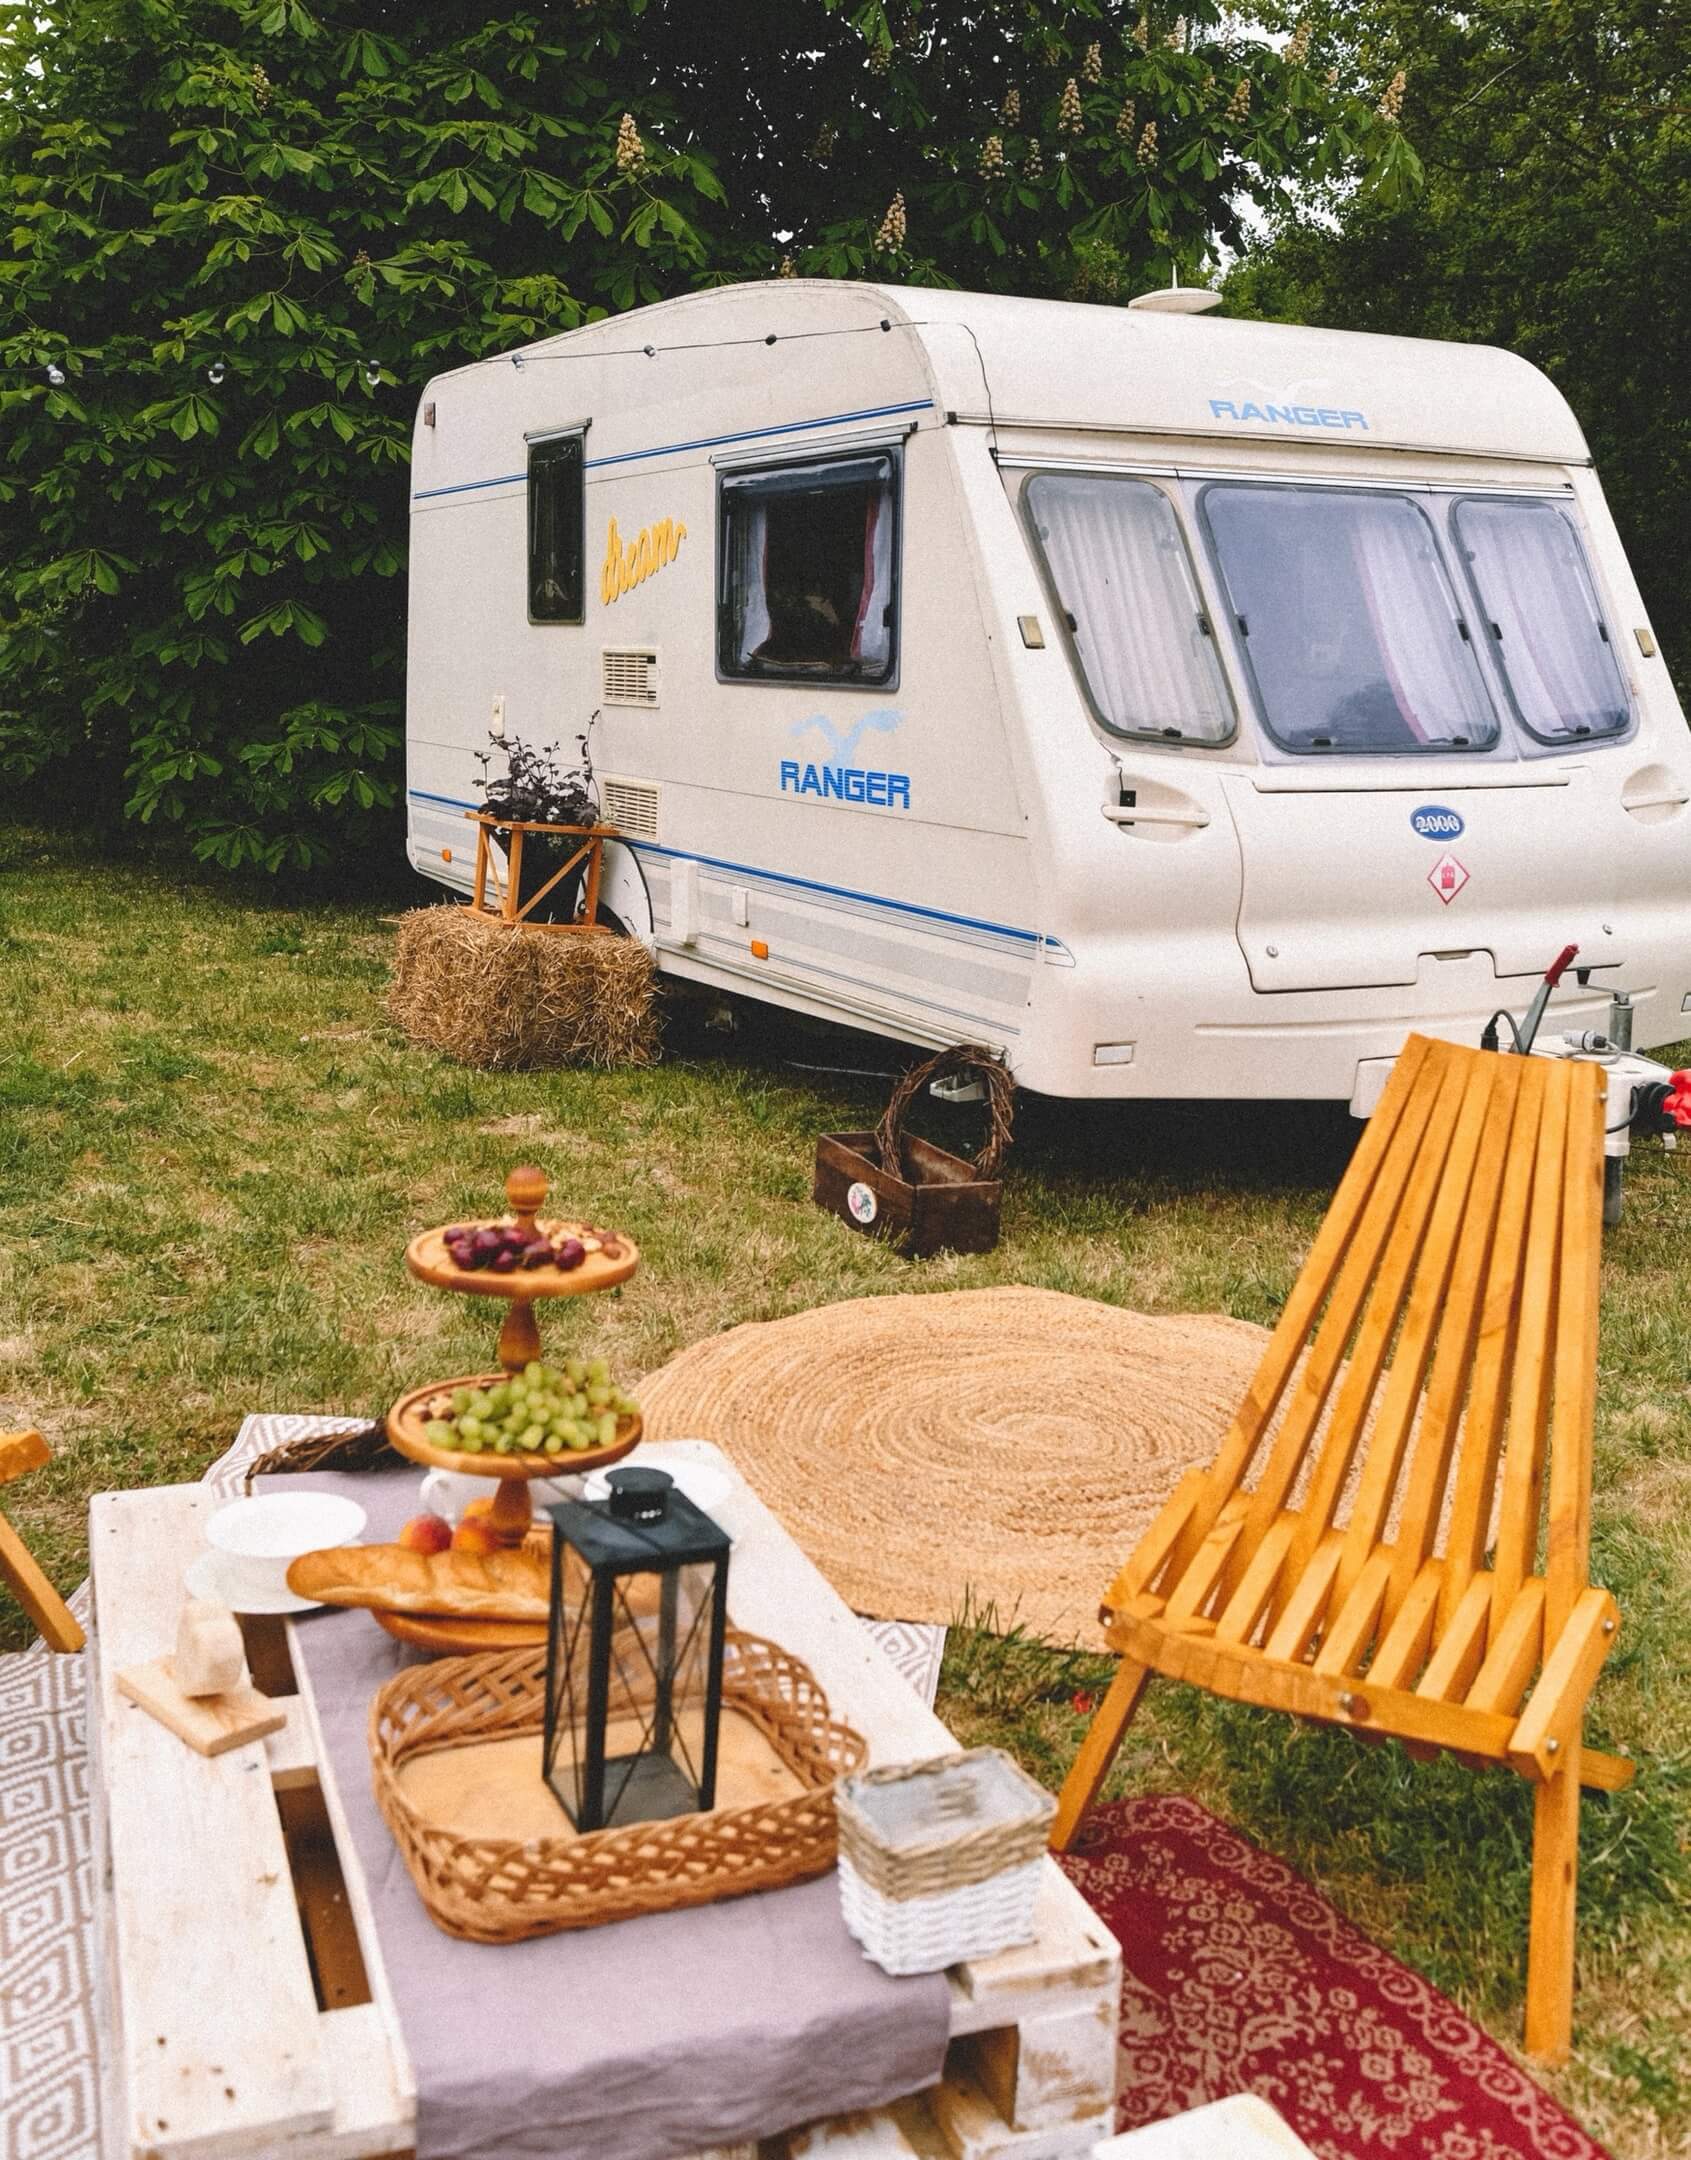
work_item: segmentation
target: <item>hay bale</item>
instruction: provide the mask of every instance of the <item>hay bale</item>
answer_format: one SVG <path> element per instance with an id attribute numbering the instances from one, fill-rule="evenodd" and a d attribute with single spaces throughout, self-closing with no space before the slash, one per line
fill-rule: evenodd
<path id="1" fill-rule="evenodd" d="M 652 956 L 635 940 L 599 932 L 559 932 L 478 916 L 459 905 L 434 905 L 409 912 L 400 922 L 387 1013 L 411 1040 L 471 1066 L 489 1069 L 647 1064 L 656 1057 L 655 970 Z"/>

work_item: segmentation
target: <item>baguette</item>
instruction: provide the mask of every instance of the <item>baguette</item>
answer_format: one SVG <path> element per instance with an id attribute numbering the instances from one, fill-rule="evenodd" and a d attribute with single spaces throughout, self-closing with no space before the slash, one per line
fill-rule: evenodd
<path id="1" fill-rule="evenodd" d="M 318 1550 L 295 1558 L 287 1572 L 288 1587 L 297 1595 L 323 1604 L 467 1618 L 546 1622 L 549 1604 L 549 1569 L 544 1553 L 531 1546 L 484 1555 L 457 1550 L 426 1554 L 398 1545 L 362 1545 Z"/>

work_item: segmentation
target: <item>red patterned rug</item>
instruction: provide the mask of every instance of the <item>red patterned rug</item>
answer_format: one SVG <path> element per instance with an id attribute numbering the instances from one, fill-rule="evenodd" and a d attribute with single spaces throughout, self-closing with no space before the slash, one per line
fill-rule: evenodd
<path id="1" fill-rule="evenodd" d="M 1136 2128 L 1243 2090 L 1269 2101 L 1321 2160 L 1609 2160 L 1609 2156 L 1473 2022 L 1428 1983 L 1365 1938 L 1302 1878 L 1184 1797 L 1143 1797 L 1100 1807 L 1087 1820 L 1063 1868 L 1123 1946 L 1124 1976 L 1120 2033 L 1121 2129 Z"/>

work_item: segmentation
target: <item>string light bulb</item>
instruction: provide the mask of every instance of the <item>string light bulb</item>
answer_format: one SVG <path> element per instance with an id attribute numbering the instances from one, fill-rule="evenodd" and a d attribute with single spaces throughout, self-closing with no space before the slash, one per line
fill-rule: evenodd
<path id="1" fill-rule="evenodd" d="M 214 387 L 220 386 L 227 377 L 227 367 L 225 362 L 220 359 L 211 364 L 207 370 L 207 380 Z"/>
<path id="2" fill-rule="evenodd" d="M 46 379 L 51 386 L 57 388 L 65 386 L 67 378 L 64 370 L 56 362 L 47 364 L 46 371 Z"/>
<path id="3" fill-rule="evenodd" d="M 382 371 L 380 362 L 373 359 L 366 359 L 363 364 L 364 379 L 369 387 L 374 388 L 380 384 Z"/>

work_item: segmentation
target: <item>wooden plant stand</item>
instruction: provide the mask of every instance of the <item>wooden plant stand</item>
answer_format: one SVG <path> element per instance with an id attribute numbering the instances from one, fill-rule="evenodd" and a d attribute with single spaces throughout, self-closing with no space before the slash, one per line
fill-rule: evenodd
<path id="1" fill-rule="evenodd" d="M 467 912 L 489 919 L 543 930 L 584 933 L 600 931 L 596 920 L 605 840 L 618 837 L 618 827 L 607 825 L 588 826 L 505 820 L 486 812 L 469 811 L 464 815 L 479 828 L 472 895 Z M 575 836 L 581 843 L 545 884 L 519 907 L 524 839 L 530 834 Z M 586 857 L 584 906 L 581 919 L 566 923 L 536 923 L 530 919 L 535 908 Z M 507 874 L 502 882 L 490 842 L 494 833 L 508 833 Z M 488 887 L 491 880 L 496 906 L 488 904 Z"/>

